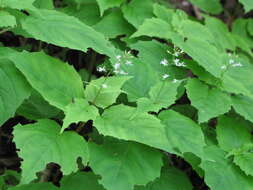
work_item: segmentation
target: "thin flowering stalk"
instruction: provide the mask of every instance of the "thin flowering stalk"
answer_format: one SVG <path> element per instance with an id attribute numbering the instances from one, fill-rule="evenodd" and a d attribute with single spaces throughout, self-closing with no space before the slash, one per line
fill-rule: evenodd
<path id="1" fill-rule="evenodd" d="M 110 73 L 109 71 L 105 77 L 105 78 L 103 82 L 100 86 L 98 91 L 95 97 L 92 102 L 93 105 L 95 105 L 95 102 L 100 93 L 101 93 L 102 89 L 105 89 L 104 86 L 105 88 L 105 85 L 106 85 L 106 88 L 109 87 L 104 83 L 106 83 L 106 82 L 108 78 L 111 73 L 111 70 Z"/>

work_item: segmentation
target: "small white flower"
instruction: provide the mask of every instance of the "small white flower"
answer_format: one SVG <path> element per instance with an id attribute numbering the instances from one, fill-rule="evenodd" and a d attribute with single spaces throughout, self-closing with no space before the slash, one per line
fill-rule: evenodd
<path id="1" fill-rule="evenodd" d="M 120 63 L 115 63 L 113 66 L 115 70 L 118 70 L 120 67 Z"/>
<path id="2" fill-rule="evenodd" d="M 242 64 L 240 63 L 236 63 L 231 66 L 233 67 L 242 67 Z"/>
<path id="3" fill-rule="evenodd" d="M 173 55 L 176 57 L 177 57 L 181 54 L 179 52 L 175 52 Z"/>
<path id="4" fill-rule="evenodd" d="M 127 60 L 125 63 L 125 65 L 133 65 L 131 61 Z"/>
<path id="5" fill-rule="evenodd" d="M 120 69 L 119 74 L 124 75 L 128 75 L 128 73 L 122 70 L 121 71 Z"/>
<path id="6" fill-rule="evenodd" d="M 179 59 L 174 59 L 174 64 L 176 65 L 181 61 Z"/>
<path id="7" fill-rule="evenodd" d="M 229 61 L 229 65 L 230 63 L 231 65 L 235 63 L 236 62 L 232 59 L 230 59 Z"/>
<path id="8" fill-rule="evenodd" d="M 181 61 L 179 59 L 175 59 L 174 62 L 175 65 L 179 67 L 185 67 L 187 65 L 183 62 L 179 62 Z"/>
<path id="9" fill-rule="evenodd" d="M 101 66 L 97 68 L 97 71 L 100 72 L 106 72 L 106 68 L 103 66 L 102 68 Z"/>
<path id="10" fill-rule="evenodd" d="M 222 71 L 223 70 L 227 68 L 227 67 L 228 66 L 224 65 L 222 66 L 221 67 Z"/>
<path id="11" fill-rule="evenodd" d="M 230 53 L 228 53 L 228 56 L 231 57 L 233 55 Z"/>
<path id="12" fill-rule="evenodd" d="M 102 88 L 108 88 L 107 84 L 102 84 Z"/>
<path id="13" fill-rule="evenodd" d="M 165 73 L 162 77 L 163 79 L 167 79 L 170 75 L 166 74 Z"/>
<path id="14" fill-rule="evenodd" d="M 115 70 L 113 71 L 115 74 L 119 74 L 121 72 L 119 70 Z"/>
<path id="15" fill-rule="evenodd" d="M 122 59 L 121 58 L 121 55 L 117 55 L 116 58 L 118 60 Z"/>
<path id="16" fill-rule="evenodd" d="M 161 65 L 166 66 L 168 65 L 168 61 L 165 59 L 163 59 L 160 63 Z"/>
<path id="17" fill-rule="evenodd" d="M 175 79 L 173 79 L 172 83 L 176 83 L 180 80 Z"/>

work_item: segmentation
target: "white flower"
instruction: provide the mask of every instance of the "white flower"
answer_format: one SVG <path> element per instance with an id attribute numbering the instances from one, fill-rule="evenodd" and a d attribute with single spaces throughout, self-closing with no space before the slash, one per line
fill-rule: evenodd
<path id="1" fill-rule="evenodd" d="M 180 80 L 175 79 L 173 79 L 172 83 L 176 83 Z"/>
<path id="2" fill-rule="evenodd" d="M 178 59 L 174 59 L 174 64 L 177 66 L 178 65 L 180 60 Z"/>
<path id="3" fill-rule="evenodd" d="M 222 68 L 223 70 L 227 68 L 227 67 L 228 66 L 225 65 L 221 66 L 221 70 Z"/>
<path id="4" fill-rule="evenodd" d="M 243 65 L 240 63 L 236 63 L 231 66 L 233 67 L 241 67 Z"/>
<path id="5" fill-rule="evenodd" d="M 113 71 L 115 74 L 119 74 L 121 72 L 119 70 L 115 70 Z"/>
<path id="6" fill-rule="evenodd" d="M 118 70 L 120 67 L 120 63 L 115 63 L 113 66 L 115 70 Z"/>
<path id="7" fill-rule="evenodd" d="M 116 58 L 118 60 L 122 59 L 121 58 L 121 55 L 117 55 Z"/>
<path id="8" fill-rule="evenodd" d="M 127 65 L 133 65 L 131 61 L 128 60 L 124 63 Z"/>
<path id="9" fill-rule="evenodd" d="M 185 67 L 186 66 L 184 62 L 180 62 L 180 60 L 179 59 L 175 59 L 174 62 L 175 65 L 179 67 Z"/>
<path id="10" fill-rule="evenodd" d="M 234 64 L 236 62 L 232 59 L 230 59 L 229 62 L 229 64 Z"/>
<path id="11" fill-rule="evenodd" d="M 107 84 L 102 84 L 102 88 L 108 88 Z"/>
<path id="12" fill-rule="evenodd" d="M 170 75 L 166 74 L 165 73 L 162 77 L 163 79 L 167 79 Z"/>
<path id="13" fill-rule="evenodd" d="M 106 72 L 106 68 L 104 66 L 102 67 L 98 67 L 97 70 L 99 72 Z"/>
<path id="14" fill-rule="evenodd" d="M 175 52 L 173 55 L 176 57 L 177 57 L 181 54 L 179 52 Z"/>
<path id="15" fill-rule="evenodd" d="M 120 73 L 118 74 L 124 75 L 128 75 L 128 73 L 122 70 L 118 72 Z"/>
<path id="16" fill-rule="evenodd" d="M 168 61 L 165 59 L 163 59 L 160 63 L 161 65 L 166 66 L 168 65 Z"/>

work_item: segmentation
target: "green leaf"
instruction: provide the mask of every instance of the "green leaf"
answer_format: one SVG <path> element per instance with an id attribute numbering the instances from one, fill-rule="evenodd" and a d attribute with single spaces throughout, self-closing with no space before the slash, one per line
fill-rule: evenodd
<path id="1" fill-rule="evenodd" d="M 104 34 L 106 37 L 110 38 L 114 38 L 120 35 L 128 35 L 132 34 L 135 30 L 132 25 L 129 24 L 124 18 L 121 11 L 120 10 L 117 10 L 113 11 L 101 19 L 97 24 L 93 26 L 94 29 L 99 32 Z"/>
<path id="2" fill-rule="evenodd" d="M 232 28 L 232 33 L 238 36 L 241 36 L 245 42 L 251 46 L 249 47 L 253 47 L 253 39 L 249 37 L 251 36 L 249 35 L 252 31 L 251 26 L 250 28 L 250 23 L 252 23 L 249 19 L 245 19 L 239 18 L 240 19 L 236 19 L 233 23 Z"/>
<path id="3" fill-rule="evenodd" d="M 51 10 L 38 10 L 40 11 L 33 12 L 32 16 L 28 16 L 25 20 L 21 21 L 22 27 L 25 30 L 30 34 L 36 39 L 59 46 L 78 50 L 86 52 L 88 48 L 92 48 L 99 53 L 114 57 L 114 47 L 105 38 L 101 33 L 97 32 L 91 27 L 86 25 L 76 18 L 72 17 L 60 12 Z"/>
<path id="4" fill-rule="evenodd" d="M 30 85 L 29 85 L 24 77 L 16 68 L 10 61 L 1 58 L 0 61 L 0 114 L 0 127 L 8 118 L 13 117 L 15 113 L 17 108 L 21 105 L 24 100 L 29 97 L 31 89 Z"/>
<path id="5" fill-rule="evenodd" d="M 253 28 L 253 19 L 248 19 L 248 24 L 247 29 L 250 35 L 253 36 L 253 30 L 252 32 Z M 252 40 L 252 39 L 251 38 L 251 40 Z"/>
<path id="6" fill-rule="evenodd" d="M 124 83 L 130 78 L 128 77 L 119 76 L 116 76 L 112 77 L 102 77 L 98 79 L 91 81 L 87 86 L 85 90 L 85 96 L 87 100 L 99 107 L 104 108 L 105 108 L 114 103 L 115 103 L 116 99 L 122 91 L 121 88 Z"/>
<path id="7" fill-rule="evenodd" d="M 186 153 L 189 152 L 193 153 L 201 158 L 203 157 L 203 147 L 206 145 L 205 142 L 203 133 L 200 127 L 193 121 L 187 117 L 184 116 L 176 112 L 171 110 L 166 110 L 168 111 L 163 111 L 159 114 L 159 118 L 166 127 L 165 129 L 168 139 L 170 139 L 171 145 L 182 153 Z"/>
<path id="8" fill-rule="evenodd" d="M 99 183 L 100 183 L 107 189 L 133 190 L 135 185 L 144 185 L 151 181 L 160 176 L 160 171 L 163 164 L 162 159 L 162 154 L 157 150 L 151 148 L 147 146 L 132 142 L 122 141 L 111 139 L 110 140 L 106 139 L 102 145 L 89 144 L 90 154 L 90 165 L 93 171 L 97 174 L 103 176 Z"/>
<path id="9" fill-rule="evenodd" d="M 123 6 L 122 9 L 124 16 L 129 23 L 130 23 L 137 28 L 143 23 L 145 19 L 150 18 L 153 16 L 153 4 L 152 0 L 135 0 L 133 1 L 132 1 L 126 5 Z"/>
<path id="10" fill-rule="evenodd" d="M 157 179 L 153 182 L 149 183 L 147 186 L 143 187 L 138 187 L 134 189 L 136 190 L 178 190 L 192 190 L 192 185 L 186 174 L 179 170 L 173 167 L 165 167 L 162 169 L 161 176 L 161 177 Z"/>
<path id="11" fill-rule="evenodd" d="M 100 14 L 103 15 L 104 11 L 110 8 L 117 7 L 118 7 L 126 0 L 96 0 L 99 6 L 100 10 Z"/>
<path id="12" fill-rule="evenodd" d="M 252 106 L 253 104 L 253 99 L 246 96 L 238 95 L 234 96 L 232 96 L 232 103 L 233 107 L 237 113 L 238 113 L 246 119 L 252 122 L 253 122 L 253 110 Z"/>
<path id="13" fill-rule="evenodd" d="M 62 134 L 60 134 L 60 126 L 55 122 L 51 120 L 40 120 L 34 124 L 30 124 L 22 126 L 21 125 L 17 125 L 14 130 L 14 141 L 17 147 L 21 151 L 17 154 L 24 160 L 21 165 L 22 173 L 21 185 L 22 184 L 28 183 L 36 177 L 35 173 L 43 170 L 48 163 L 53 162 L 59 164 L 61 167 L 61 171 L 66 175 L 76 171 L 78 169 L 76 161 L 78 157 L 82 157 L 84 164 L 88 159 L 88 153 L 86 141 L 82 137 L 77 134 L 73 132 L 65 132 Z"/>
<path id="14" fill-rule="evenodd" d="M 61 129 L 61 132 L 63 132 L 70 124 L 75 122 L 76 123 L 82 121 L 82 122 L 86 122 L 89 120 L 95 120 L 95 119 L 99 114 L 97 108 L 88 104 L 88 102 L 84 99 L 74 99 L 74 102 L 69 104 L 65 109 L 64 111 L 65 115 L 65 117 L 63 121 L 63 125 Z"/>
<path id="15" fill-rule="evenodd" d="M 180 83 L 174 83 L 166 81 L 165 81 L 157 83 L 155 86 L 154 85 L 151 89 L 149 93 L 149 98 L 143 98 L 137 101 L 138 107 L 141 111 L 153 111 L 158 112 L 160 109 L 169 107 L 171 105 L 176 101 L 177 97 L 177 90 Z"/>
<path id="16" fill-rule="evenodd" d="M 71 16 L 73 16 L 77 18 L 85 24 L 91 26 L 92 26 L 99 22 L 101 18 L 100 17 L 99 8 L 97 4 L 96 4 L 94 0 L 91 0 L 94 2 L 92 3 L 88 3 L 84 5 L 79 7 L 75 4 L 71 4 L 63 8 L 61 8 L 57 9 L 57 10 L 62 12 Z"/>
<path id="17" fill-rule="evenodd" d="M 197 64 L 198 63 L 192 60 L 188 60 L 190 61 L 187 61 L 187 68 L 189 68 L 194 75 L 198 76 L 198 79 L 205 82 L 206 83 L 213 86 L 217 86 L 217 87 L 221 88 L 221 81 L 220 79 L 215 77 L 210 73 L 207 71 L 201 66 Z"/>
<path id="18" fill-rule="evenodd" d="M 66 176 L 63 177 L 60 183 L 61 185 L 60 190 L 69 190 L 73 189 L 78 190 L 84 190 L 82 189 L 89 190 L 105 190 L 102 185 L 101 186 L 98 182 L 99 177 L 90 172 L 86 173 L 87 172 L 79 172 Z"/>
<path id="19" fill-rule="evenodd" d="M 217 134 L 217 138 L 219 145 L 222 149 L 226 151 L 230 151 L 233 149 L 238 148 L 245 144 L 247 144 L 251 142 L 251 136 L 247 123 L 243 120 L 239 118 L 232 118 L 225 116 L 223 116 L 219 118 L 218 123 L 216 130 Z"/>
<path id="20" fill-rule="evenodd" d="M 253 168 L 251 162 L 252 164 L 253 158 L 253 154 L 252 152 L 253 148 L 253 144 L 251 143 L 247 144 L 244 144 L 244 145 L 229 152 L 228 156 L 233 156 L 233 162 L 237 165 L 244 171 L 246 175 L 250 175 L 253 176 Z"/>
<path id="21" fill-rule="evenodd" d="M 245 11 L 248 12 L 253 9 L 253 2 L 250 0 L 239 0 L 240 3 L 243 4 Z"/>
<path id="22" fill-rule="evenodd" d="M 124 67 L 124 71 L 128 73 L 128 77 L 129 76 L 133 77 L 127 81 L 123 86 L 123 90 L 127 93 L 129 101 L 133 102 L 137 100 L 138 98 L 147 97 L 150 90 L 153 85 L 154 85 L 162 79 L 162 74 L 159 74 L 153 70 L 151 66 L 145 62 L 141 62 L 138 58 L 133 60 L 133 65 Z M 142 76 L 145 75 L 145 77 Z M 148 78 L 149 80 L 146 79 Z"/>
<path id="23" fill-rule="evenodd" d="M 134 38 L 132 37 L 146 36 L 155 37 L 168 39 L 169 38 L 173 35 L 172 30 L 172 26 L 168 23 L 165 21 L 161 19 L 155 18 L 149 18 L 151 19 L 146 19 L 138 28 L 137 32 L 136 32 L 130 37 Z"/>
<path id="24" fill-rule="evenodd" d="M 151 41 L 139 41 L 136 43 L 130 45 L 131 48 L 135 50 L 138 50 L 138 59 L 142 62 L 146 64 L 151 66 L 153 70 L 161 73 L 166 72 L 169 70 L 169 69 L 161 65 L 160 62 L 165 59 L 168 60 L 172 59 L 171 58 L 170 54 L 166 51 L 170 50 L 168 46 L 158 42 L 158 41 L 153 40 Z M 173 72 L 169 73 L 172 74 Z M 156 54 L 153 53 L 156 52 Z"/>
<path id="25" fill-rule="evenodd" d="M 194 60 L 200 65 L 213 75 L 218 78 L 221 77 L 222 71 L 221 66 L 222 68 L 224 61 L 224 57 L 223 59 L 224 54 L 219 51 L 218 50 L 215 46 L 205 41 L 197 39 L 198 38 L 192 38 L 185 41 L 184 42 L 182 38 L 177 38 L 175 35 L 172 40 L 175 44 L 177 46 L 189 55 Z M 208 49 L 208 51 L 205 50 Z"/>
<path id="26" fill-rule="evenodd" d="M 221 4 L 219 0 L 207 0 L 209 1 L 203 0 L 189 0 L 190 2 L 204 11 L 208 13 L 214 14 L 218 14 L 222 12 L 223 9 Z"/>
<path id="27" fill-rule="evenodd" d="M 169 23 L 171 23 L 173 14 L 175 13 L 173 9 L 169 9 L 166 7 L 157 3 L 155 3 L 153 9 L 154 9 L 153 12 L 156 17 L 165 21 Z"/>
<path id="28" fill-rule="evenodd" d="M 192 105 L 197 109 L 198 109 L 198 119 L 199 123 L 207 122 L 209 119 L 214 118 L 225 113 L 229 111 L 231 106 L 231 101 L 230 96 L 224 93 L 217 88 L 211 88 L 197 79 L 190 79 L 186 85 L 187 93 Z"/>
<path id="29" fill-rule="evenodd" d="M 8 190 L 44 190 L 46 189 L 55 190 L 59 189 L 57 187 L 50 183 L 30 183 L 32 184 L 21 185 L 14 187 L 8 188 Z"/>
<path id="30" fill-rule="evenodd" d="M 54 9 L 54 5 L 52 0 L 35 0 L 34 5 L 36 7 L 40 9 L 50 9 L 50 10 Z"/>
<path id="31" fill-rule="evenodd" d="M 8 13 L 9 12 L 4 11 L 0 11 L 0 21 L 1 19 L 0 27 L 12 27 L 16 26 L 16 18 Z"/>
<path id="32" fill-rule="evenodd" d="M 21 0 L 23 1 L 17 0 L 1 0 L 0 3 L 0 7 L 8 7 L 14 9 L 34 9 L 35 7 L 34 8 L 33 4 L 35 0 Z"/>
<path id="33" fill-rule="evenodd" d="M 15 64 L 16 67 L 24 74 L 28 81 L 32 86 L 35 89 L 52 105 L 63 110 L 72 100 L 74 98 L 84 98 L 84 91 L 82 81 L 80 77 L 73 67 L 45 54 L 41 52 L 33 53 L 25 52 L 13 54 L 10 58 Z"/>
<path id="34" fill-rule="evenodd" d="M 201 167 L 204 169 L 205 173 L 205 181 L 210 188 L 214 190 L 219 189 L 222 187 L 223 190 L 236 190 L 240 189 L 247 190 L 251 190 L 253 186 L 253 179 L 252 177 L 248 177 L 230 161 L 226 159 L 225 160 L 226 153 L 222 151 L 222 150 L 215 146 L 210 146 L 205 148 L 205 153 L 206 159 L 202 160 Z"/>
<path id="35" fill-rule="evenodd" d="M 242 94 L 251 98 L 253 98 L 253 86 L 251 85 L 253 82 L 253 77 L 251 77 L 253 74 L 253 65 L 246 59 L 240 58 L 234 59 L 232 58 L 230 59 L 236 61 L 234 62 L 241 65 L 239 66 L 230 66 L 225 72 L 222 77 L 222 81 L 224 89 L 229 92 L 237 94 Z"/>
<path id="36" fill-rule="evenodd" d="M 171 142 L 167 138 L 165 130 L 165 126 L 161 124 L 159 119 L 147 113 L 142 113 L 136 112 L 136 108 L 131 107 L 123 105 L 116 105 L 118 106 L 113 106 L 105 110 L 101 117 L 97 117 L 93 125 L 98 129 L 99 133 L 104 134 L 102 135 L 114 137 L 119 139 L 135 141 L 144 144 L 173 153 L 176 153 L 171 146 Z"/>
<path id="37" fill-rule="evenodd" d="M 222 50 L 222 51 L 226 51 L 228 49 L 234 51 L 235 51 L 236 47 L 235 46 L 235 42 L 229 31 L 228 27 L 220 20 L 213 17 L 205 16 L 205 24 L 206 26 L 212 34 L 215 40 L 213 41 L 218 45 L 216 46 Z"/>
<path id="38" fill-rule="evenodd" d="M 30 97 L 22 103 L 22 104 L 17 110 L 17 114 L 21 115 L 27 118 L 32 120 L 36 120 L 46 118 L 53 118 L 57 116 L 60 112 L 60 110 L 53 106 L 52 106 L 46 101 L 43 98 L 37 91 L 33 90 Z"/>

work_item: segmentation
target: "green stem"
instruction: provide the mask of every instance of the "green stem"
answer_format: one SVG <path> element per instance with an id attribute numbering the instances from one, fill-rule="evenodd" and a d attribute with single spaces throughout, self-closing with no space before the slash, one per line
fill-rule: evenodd
<path id="1" fill-rule="evenodd" d="M 111 73 L 111 71 L 106 74 L 108 75 L 106 75 L 104 80 L 98 91 L 98 92 L 95 97 L 93 101 L 92 102 L 93 105 L 95 105 L 95 102 L 97 98 L 101 92 L 103 88 L 104 87 L 102 87 L 105 82 L 106 82 L 108 78 Z"/>

